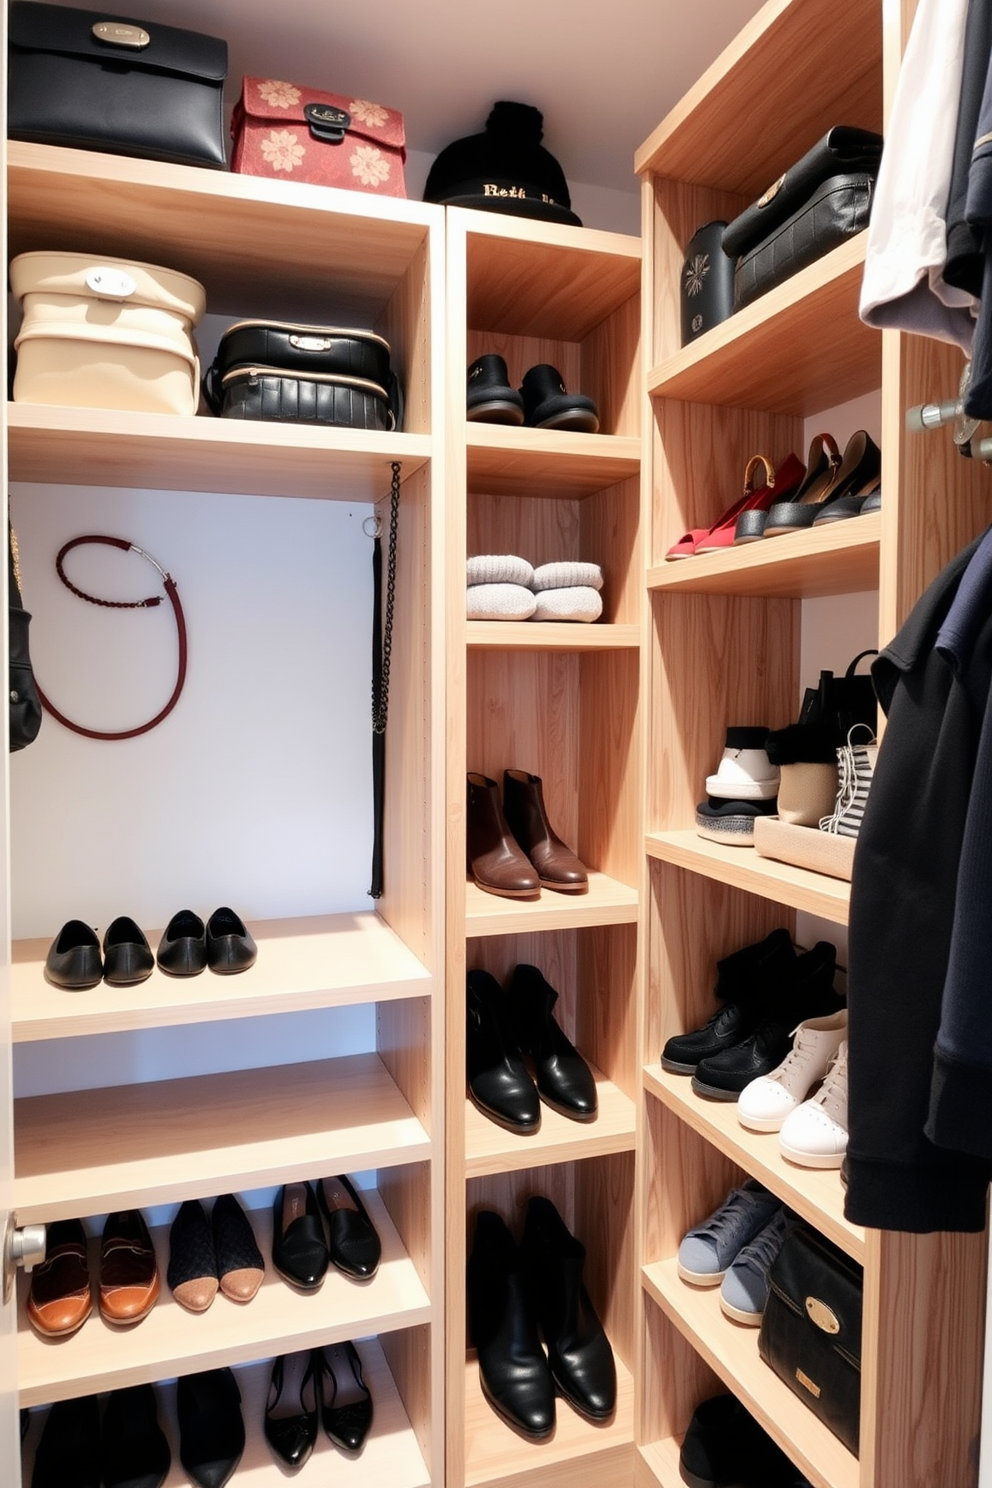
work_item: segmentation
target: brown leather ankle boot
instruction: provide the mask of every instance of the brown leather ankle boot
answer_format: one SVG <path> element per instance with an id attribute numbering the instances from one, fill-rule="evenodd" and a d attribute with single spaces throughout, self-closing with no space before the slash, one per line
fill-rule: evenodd
<path id="1" fill-rule="evenodd" d="M 536 870 L 542 886 L 559 892 L 582 893 L 588 890 L 588 872 L 575 854 L 564 844 L 551 827 L 544 807 L 541 778 L 522 770 L 508 769 L 504 771 L 504 812 L 510 831 Z"/>
<path id="2" fill-rule="evenodd" d="M 469 773 L 467 777 L 467 852 L 469 873 L 482 890 L 505 897 L 535 899 L 541 894 L 538 873 L 512 836 L 505 820 L 499 801 L 497 783 L 483 774 Z"/>

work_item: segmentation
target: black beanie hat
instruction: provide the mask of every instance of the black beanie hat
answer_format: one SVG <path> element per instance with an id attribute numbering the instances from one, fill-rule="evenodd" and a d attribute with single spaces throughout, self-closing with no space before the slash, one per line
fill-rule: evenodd
<path id="1" fill-rule="evenodd" d="M 541 144 L 544 118 L 538 109 L 524 104 L 502 101 L 495 104 L 487 120 L 485 132 L 455 141 L 440 151 L 428 174 L 423 200 L 476 208 L 580 226 L 582 221 L 571 211 L 570 197 L 564 174 L 557 160 Z"/>

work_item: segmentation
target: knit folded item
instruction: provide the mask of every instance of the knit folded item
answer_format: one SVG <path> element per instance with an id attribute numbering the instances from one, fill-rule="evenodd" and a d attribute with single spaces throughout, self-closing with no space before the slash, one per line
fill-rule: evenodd
<path id="1" fill-rule="evenodd" d="M 483 583 L 469 586 L 467 590 L 467 618 L 477 620 L 529 620 L 537 607 L 537 599 L 528 587 L 512 583 Z"/>
<path id="2" fill-rule="evenodd" d="M 546 590 L 534 596 L 536 608 L 530 618 L 534 620 L 593 622 L 599 618 L 603 609 L 602 598 L 596 590 L 588 586 L 573 586 Z"/>
<path id="3" fill-rule="evenodd" d="M 499 584 L 520 585 L 526 588 L 531 588 L 535 570 L 528 561 L 515 555 L 509 555 L 481 555 L 469 557 L 467 561 L 467 581 L 469 585 L 490 585 Z"/>
<path id="4" fill-rule="evenodd" d="M 561 561 L 543 564 L 534 569 L 530 587 L 536 592 L 562 588 L 589 587 L 597 591 L 601 589 L 603 584 L 602 570 L 598 564 L 575 561 Z"/>

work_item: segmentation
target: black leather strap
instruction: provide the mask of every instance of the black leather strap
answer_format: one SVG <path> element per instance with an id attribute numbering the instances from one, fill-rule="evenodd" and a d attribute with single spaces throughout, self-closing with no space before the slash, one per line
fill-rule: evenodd
<path id="1" fill-rule="evenodd" d="M 383 601 L 381 523 L 377 517 L 373 541 L 372 707 L 372 762 L 374 827 L 370 897 L 379 898 L 383 892 L 383 853 L 385 758 L 385 732 L 387 720 L 396 570 L 396 547 L 401 463 L 393 461 L 392 473 L 385 599 L 385 609 Z"/>

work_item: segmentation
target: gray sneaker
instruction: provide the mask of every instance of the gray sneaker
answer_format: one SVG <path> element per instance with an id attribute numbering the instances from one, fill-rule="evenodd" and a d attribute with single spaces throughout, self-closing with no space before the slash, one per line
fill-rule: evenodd
<path id="1" fill-rule="evenodd" d="M 788 1234 L 797 1222 L 797 1217 L 783 1205 L 754 1239 L 742 1249 L 725 1274 L 721 1285 L 720 1302 L 722 1311 L 735 1321 L 752 1326 L 760 1325 L 769 1290 L 768 1273 Z"/>
<path id="2" fill-rule="evenodd" d="M 683 1280 L 699 1286 L 711 1286 L 721 1283 L 729 1265 L 769 1222 L 781 1202 L 754 1179 L 748 1179 L 741 1187 L 733 1189 L 718 1209 L 701 1224 L 689 1230 L 680 1243 L 677 1261 L 678 1273 Z"/>

